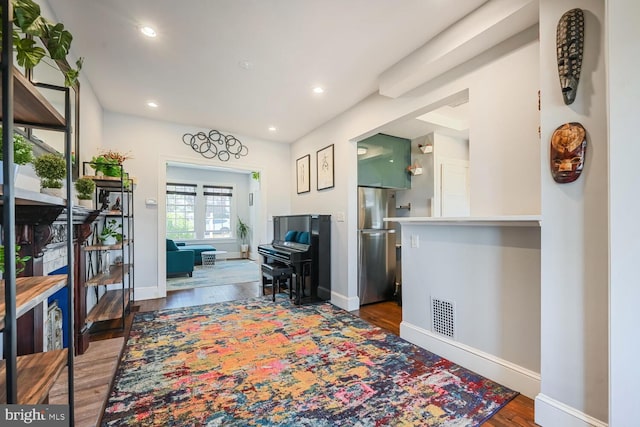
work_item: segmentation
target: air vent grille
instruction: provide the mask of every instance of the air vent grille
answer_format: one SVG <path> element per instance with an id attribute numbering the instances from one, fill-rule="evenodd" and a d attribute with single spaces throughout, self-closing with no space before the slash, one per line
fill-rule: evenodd
<path id="1" fill-rule="evenodd" d="M 432 309 L 432 318 L 433 332 L 451 338 L 455 338 L 455 302 L 443 300 L 432 297 L 431 301 Z"/>

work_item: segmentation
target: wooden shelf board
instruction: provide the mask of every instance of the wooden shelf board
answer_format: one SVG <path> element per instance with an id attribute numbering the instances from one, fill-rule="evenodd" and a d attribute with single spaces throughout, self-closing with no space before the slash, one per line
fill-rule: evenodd
<path id="1" fill-rule="evenodd" d="M 90 279 L 85 282 L 85 286 L 89 287 L 92 286 L 98 286 L 114 284 L 119 284 L 123 282 L 123 268 L 124 270 L 124 275 L 128 274 L 130 269 L 132 268 L 132 264 L 125 264 L 121 265 L 110 265 L 110 273 L 101 273 L 96 275 Z"/>
<path id="2" fill-rule="evenodd" d="M 36 205 L 38 206 L 45 205 L 66 206 L 66 199 L 61 198 L 37 192 L 15 187 L 15 201 L 16 205 Z M 3 195 L 3 189 L 0 185 L 0 196 Z M 0 204 L 2 204 L 1 200 Z"/>
<path id="3" fill-rule="evenodd" d="M 90 322 L 95 322 L 118 319 L 123 317 L 122 306 L 123 290 L 119 289 L 115 290 L 107 291 L 89 313 L 86 317 L 86 320 Z M 124 289 L 125 309 L 129 303 L 129 289 Z"/>
<path id="4" fill-rule="evenodd" d="M 86 251 L 90 251 L 111 250 L 118 250 L 122 249 L 124 243 L 125 246 L 131 242 L 127 239 L 126 238 L 123 242 L 112 245 L 91 245 L 85 246 L 82 248 Z"/>
<path id="5" fill-rule="evenodd" d="M 122 211 L 111 210 L 107 211 L 103 211 L 102 210 L 101 215 L 107 216 L 120 217 L 124 216 L 126 218 L 129 218 L 129 215 L 126 214 L 124 215 L 120 212 Z"/>
<path id="6" fill-rule="evenodd" d="M 16 278 L 16 307 L 17 317 L 19 317 L 37 305 L 41 303 L 60 289 L 66 285 L 67 275 L 53 275 L 49 276 L 42 276 L 22 277 Z M 0 327 L 4 329 L 5 307 L 5 285 L 4 280 L 0 280 L 0 312 L 2 316 L 0 320 Z"/>
<path id="7" fill-rule="evenodd" d="M 60 129 L 64 129 L 65 125 L 65 119 L 52 105 L 38 89 L 23 75 L 15 68 L 13 69 L 14 99 L 14 124 L 28 126 Z M 0 121 L 6 121 L 2 117 L 0 111 Z M 0 103 L 2 99 L 2 95 L 0 92 Z"/>
<path id="8" fill-rule="evenodd" d="M 116 189 L 119 191 L 122 187 L 122 180 L 120 177 L 102 176 L 88 175 L 84 175 L 81 177 L 93 180 L 97 186 L 112 189 Z M 129 180 L 132 186 L 137 184 L 137 178 L 129 176 Z M 125 193 L 131 192 L 131 188 L 124 188 Z"/>
<path id="9" fill-rule="evenodd" d="M 47 399 L 49 392 L 60 373 L 67 362 L 67 350 L 63 349 L 21 356 L 17 357 L 17 364 L 18 404 L 38 404 L 42 403 Z M 0 363 L 0 403 L 6 403 L 6 365 L 4 359 Z"/>

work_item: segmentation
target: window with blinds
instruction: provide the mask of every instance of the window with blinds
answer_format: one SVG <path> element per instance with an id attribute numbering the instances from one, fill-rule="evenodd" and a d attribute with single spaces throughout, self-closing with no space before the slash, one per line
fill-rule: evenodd
<path id="1" fill-rule="evenodd" d="M 167 183 L 166 188 L 166 229 L 167 237 L 171 239 L 196 239 L 196 223 L 195 219 L 196 203 L 196 185 L 189 184 Z"/>
<path id="2" fill-rule="evenodd" d="M 228 186 L 210 186 L 206 185 L 202 187 L 205 200 L 205 238 L 231 238 L 233 235 L 231 228 L 232 208 L 232 202 L 233 188 Z"/>

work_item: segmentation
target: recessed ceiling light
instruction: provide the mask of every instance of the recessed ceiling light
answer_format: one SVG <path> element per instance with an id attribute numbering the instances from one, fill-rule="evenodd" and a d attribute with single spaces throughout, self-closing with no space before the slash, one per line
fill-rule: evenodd
<path id="1" fill-rule="evenodd" d="M 148 101 L 147 104 L 148 107 L 154 108 L 158 108 L 159 105 L 156 102 L 152 101 Z"/>
<path id="2" fill-rule="evenodd" d="M 278 129 L 274 126 L 270 126 L 268 129 L 269 131 L 274 132 Z"/>
<path id="3" fill-rule="evenodd" d="M 240 60 L 238 64 L 240 68 L 242 68 L 246 70 L 249 70 L 253 68 L 253 63 L 247 60 Z"/>
<path id="4" fill-rule="evenodd" d="M 152 38 L 156 37 L 157 35 L 156 31 L 152 28 L 148 26 L 144 26 L 140 28 L 141 33 L 146 36 Z"/>
<path id="5" fill-rule="evenodd" d="M 317 94 L 320 94 L 324 92 L 324 89 L 322 87 L 318 86 L 313 88 L 313 92 Z"/>

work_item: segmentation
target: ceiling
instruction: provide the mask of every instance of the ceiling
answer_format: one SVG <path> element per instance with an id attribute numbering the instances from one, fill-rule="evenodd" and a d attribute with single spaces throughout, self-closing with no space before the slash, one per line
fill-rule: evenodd
<path id="1" fill-rule="evenodd" d="M 447 0 L 281 0 L 48 0 L 56 16 L 74 36 L 72 54 L 85 58 L 83 72 L 105 110 L 218 130 L 272 141 L 293 142 L 378 90 L 379 75 L 456 21 L 483 4 L 487 0 L 457 0 L 455 7 Z M 141 35 L 139 27 L 151 25 L 159 35 L 151 40 Z M 317 95 L 311 91 L 316 86 L 322 86 L 326 92 Z M 152 99 L 159 107 L 153 110 L 145 104 Z M 275 126 L 277 131 L 268 131 L 269 126 Z"/>

